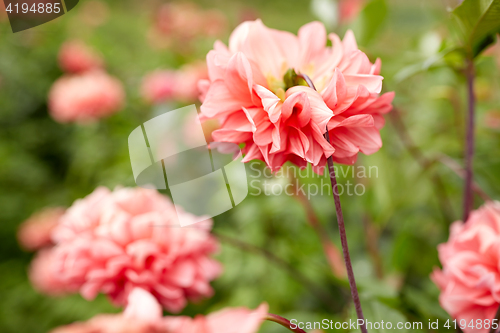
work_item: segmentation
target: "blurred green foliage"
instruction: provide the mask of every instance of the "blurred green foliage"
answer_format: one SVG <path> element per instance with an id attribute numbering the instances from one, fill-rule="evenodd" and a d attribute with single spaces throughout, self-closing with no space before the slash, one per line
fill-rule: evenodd
<path id="1" fill-rule="evenodd" d="M 37 294 L 30 285 L 26 274 L 32 255 L 21 250 L 16 242 L 16 231 L 19 224 L 34 212 L 46 206 L 69 206 L 73 201 L 90 193 L 98 186 L 134 185 L 128 154 L 127 136 L 135 127 L 154 116 L 154 111 L 141 100 L 138 92 L 141 79 L 146 72 L 158 68 L 174 68 L 205 56 L 214 40 L 200 40 L 188 54 L 172 48 L 159 50 L 148 45 L 147 35 L 158 1 L 106 1 L 109 7 L 108 18 L 102 26 L 87 26 L 82 17 L 83 1 L 67 15 L 40 27 L 13 34 L 5 18 L 0 26 L 0 332 L 46 332 L 52 328 L 78 320 L 85 320 L 101 312 L 119 312 L 103 296 L 89 303 L 77 295 L 56 299 Z M 438 265 L 436 245 L 447 239 L 449 225 L 461 215 L 462 180 L 438 158 L 444 153 L 460 163 L 464 138 L 464 82 L 461 74 L 446 65 L 427 66 L 403 76 L 401 72 L 440 54 L 448 45 L 450 19 L 445 2 L 430 0 L 371 0 L 351 25 L 336 27 L 335 32 L 341 35 L 350 27 L 359 38 L 360 47 L 372 60 L 381 57 L 385 91 L 396 91 L 395 105 L 413 143 L 403 140 L 392 115 L 387 117 L 387 125 L 382 132 L 384 147 L 373 156 L 361 156 L 356 165 L 378 167 L 378 177 L 358 179 L 340 175 L 340 183 L 361 182 L 367 188 L 363 196 L 341 196 L 351 253 L 363 304 L 369 320 L 424 322 L 424 332 L 429 319 L 448 319 L 438 302 L 438 290 L 428 278 L 433 268 Z M 347 283 L 332 276 L 316 235 L 307 222 L 305 210 L 293 196 L 262 194 L 248 198 L 233 210 L 215 218 L 215 231 L 225 236 L 219 258 L 225 269 L 223 276 L 214 281 L 215 297 L 186 307 L 182 314 L 206 313 L 227 306 L 255 306 L 264 301 L 269 303 L 271 312 L 302 321 L 328 320 L 342 321 L 354 318 Z M 128 105 L 119 113 L 92 125 L 63 125 L 55 122 L 47 115 L 47 95 L 51 85 L 62 73 L 57 64 L 57 52 L 63 41 L 80 38 L 103 54 L 108 71 L 125 83 Z M 500 131 L 486 126 L 485 115 L 491 111 L 499 113 L 500 96 L 498 58 L 484 56 L 477 61 L 478 120 L 475 177 L 480 186 L 494 199 L 500 195 Z M 258 0 L 252 1 L 198 1 L 202 7 L 219 9 L 226 14 L 233 29 L 243 14 L 254 13 L 270 27 L 296 32 L 300 26 L 314 19 L 307 0 Z M 339 246 L 333 201 L 326 193 L 310 200 L 329 237 Z M 284 328 L 266 322 L 261 332 L 284 332 Z M 321 178 L 302 179 L 305 184 L 320 184 Z M 415 158 L 415 148 L 423 154 L 425 163 Z M 482 201 L 476 197 L 476 207 Z"/>

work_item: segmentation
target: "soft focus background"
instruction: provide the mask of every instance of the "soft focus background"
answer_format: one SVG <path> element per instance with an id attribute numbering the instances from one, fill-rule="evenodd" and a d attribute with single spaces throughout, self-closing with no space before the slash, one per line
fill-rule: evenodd
<path id="1" fill-rule="evenodd" d="M 367 192 L 362 196 L 341 196 L 353 263 L 367 317 L 374 321 L 422 321 L 425 327 L 429 319 L 447 320 L 448 316 L 439 306 L 437 289 L 428 276 L 438 264 L 436 246 L 447 239 L 450 222 L 460 219 L 462 204 L 462 180 L 450 166 L 461 162 L 464 137 L 465 84 L 462 76 L 448 67 L 432 61 L 450 38 L 447 7 L 457 5 L 451 1 L 419 0 L 314 1 L 298 0 L 236 0 L 194 1 L 176 15 L 195 8 L 202 17 L 209 17 L 203 30 L 188 32 L 189 26 L 166 34 L 158 29 L 158 14 L 162 1 L 109 1 L 83 0 L 70 12 L 54 21 L 13 35 L 3 8 L 0 16 L 0 332 L 45 332 L 57 326 L 89 318 L 101 312 L 119 312 L 103 296 L 89 303 L 78 295 L 61 298 L 50 298 L 37 293 L 30 284 L 27 273 L 32 254 L 21 249 L 16 238 L 17 227 L 32 214 L 46 206 L 69 206 L 101 185 L 113 188 L 118 185 L 134 186 L 127 145 L 128 134 L 137 126 L 168 108 L 186 105 L 186 101 L 170 101 L 167 106 L 153 106 L 140 95 L 143 76 L 157 69 L 175 69 L 203 59 L 217 38 L 226 43 L 231 30 L 244 20 L 259 18 L 269 27 L 296 32 L 300 26 L 313 20 L 324 19 L 329 30 L 342 36 L 348 28 L 354 30 L 360 47 L 372 60 L 381 57 L 385 91 L 395 91 L 397 112 L 389 115 L 382 134 L 384 147 L 373 156 L 362 156 L 356 165 L 378 166 L 378 177 L 354 180 L 364 184 Z M 314 232 L 307 222 L 305 210 L 293 196 L 250 196 L 236 208 L 215 218 L 215 231 L 226 236 L 218 258 L 224 265 L 224 274 L 213 282 L 216 296 L 185 308 L 183 314 L 207 313 L 228 306 L 256 306 L 263 301 L 269 302 L 271 312 L 302 321 L 329 319 L 339 322 L 354 316 L 346 281 L 333 276 Z M 47 112 L 48 94 L 52 85 L 63 73 L 58 64 L 58 52 L 64 41 L 81 40 L 101 55 L 107 72 L 120 80 L 125 87 L 126 101 L 121 111 L 97 122 L 86 124 L 62 124 L 53 120 Z M 500 53 L 495 46 L 478 61 L 476 91 L 478 100 L 477 141 L 475 176 L 480 187 L 492 198 L 500 198 L 500 110 L 499 77 Z M 330 237 L 339 246 L 333 199 L 325 195 L 310 200 Z M 285 332 L 279 325 L 265 324 L 261 332 Z M 340 175 L 341 184 L 353 180 Z M 342 12 L 342 20 L 336 19 L 335 11 Z M 320 181 L 316 179 L 303 179 L 307 183 Z M 317 294 L 328 296 L 322 301 Z M 476 206 L 482 202 L 477 196 Z"/>

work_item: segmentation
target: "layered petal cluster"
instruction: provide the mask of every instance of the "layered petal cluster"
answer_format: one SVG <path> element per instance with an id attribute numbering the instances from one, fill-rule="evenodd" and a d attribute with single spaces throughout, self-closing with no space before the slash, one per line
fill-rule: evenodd
<path id="1" fill-rule="evenodd" d="M 193 318 L 183 316 L 179 317 L 170 316 L 162 317 L 161 308 L 156 301 L 150 294 L 139 288 L 135 288 L 130 294 L 127 308 L 123 313 L 115 315 L 99 315 L 84 323 L 76 323 L 55 329 L 50 333 L 256 333 L 264 320 L 268 309 L 267 304 L 263 303 L 255 310 L 244 308 L 227 308 L 206 316 L 200 315 Z"/>
<path id="2" fill-rule="evenodd" d="M 477 210 L 472 212 L 466 223 L 459 221 L 451 225 L 449 241 L 438 246 L 439 257 L 443 268 L 435 270 L 431 276 L 432 279 L 441 290 L 440 301 L 443 308 L 454 318 L 467 323 L 467 327 L 462 330 L 466 333 L 481 332 L 488 332 L 484 325 L 486 318 L 491 323 L 500 304 L 500 202 L 488 202 Z M 476 324 L 469 326 L 470 320 L 482 320 L 482 328 L 476 327 Z"/>
<path id="3" fill-rule="evenodd" d="M 73 122 L 79 122 L 83 123 L 96 120 L 100 118 L 108 116 L 118 111 L 123 107 L 125 96 L 123 87 L 120 81 L 104 72 L 100 71 L 90 71 L 77 75 L 63 76 L 56 81 L 49 92 L 49 111 L 52 117 L 57 121 L 62 123 Z"/>
<path id="4" fill-rule="evenodd" d="M 143 80 L 141 89 L 142 95 L 147 102 L 154 103 L 159 103 L 169 101 L 192 102 L 197 100 L 200 94 L 198 87 L 198 81 L 208 78 L 207 68 L 205 63 L 194 62 L 186 65 L 177 70 L 157 70 L 146 75 Z"/>
<path id="5" fill-rule="evenodd" d="M 51 208 L 46 208 L 34 214 L 27 220 L 20 225 L 18 231 L 17 235 L 19 243 L 24 249 L 32 251 L 48 246 L 52 245 L 51 235 L 52 231 L 58 223 L 59 219 L 64 213 L 66 209 L 59 207 L 49 207 Z"/>
<path id="6" fill-rule="evenodd" d="M 221 142 L 244 143 L 245 162 L 256 158 L 265 161 L 272 170 L 278 170 L 287 160 L 303 167 L 310 163 L 315 167 L 322 166 L 329 156 L 333 156 L 335 162 L 353 164 L 359 152 L 369 154 L 378 150 L 382 144 L 379 132 L 384 123 L 382 115 L 390 111 L 394 93 L 380 95 L 382 84 L 379 59 L 373 65 L 364 53 L 358 49 L 353 33 L 349 31 L 342 42 L 336 34 L 327 35 L 333 44 L 330 48 L 326 46 L 327 36 L 324 26 L 318 22 L 313 22 L 301 27 L 297 35 L 268 28 L 259 20 L 240 24 L 231 35 L 227 46 L 220 42 L 215 43 L 214 48 L 207 56 L 209 79 L 200 81 L 199 85 L 202 92 L 201 114 L 207 119 L 218 119 L 221 123 L 221 128 L 213 133 L 214 140 Z M 306 85 L 304 81 L 297 81 L 294 73 L 308 75 L 317 90 Z M 331 145 L 323 138 L 328 126 L 330 133 Z"/>
<path id="7" fill-rule="evenodd" d="M 64 43 L 61 47 L 58 55 L 59 65 L 63 71 L 70 73 L 81 73 L 86 71 L 99 69 L 103 67 L 103 60 L 97 53 L 82 42 L 76 40 L 74 41 L 69 41 Z"/>
<path id="8" fill-rule="evenodd" d="M 183 309 L 189 298 L 194 300 L 212 295 L 213 291 L 209 283 L 222 272 L 220 264 L 210 257 L 218 248 L 218 242 L 210 233 L 211 221 L 196 224 L 196 226 L 183 228 L 179 227 L 178 217 L 174 206 L 168 199 L 153 190 L 122 188 L 112 192 L 105 188 L 98 188 L 92 194 L 74 203 L 61 218 L 52 235 L 55 245 L 45 257 L 42 267 L 34 265 L 39 271 L 44 273 L 41 289 L 46 290 L 57 283 L 63 291 L 78 292 L 86 299 L 93 299 L 99 293 L 107 294 L 116 305 L 124 305 L 130 292 L 137 286 L 151 293 L 168 311 L 177 312 Z M 183 213 L 188 218 L 192 216 L 187 213 Z"/>

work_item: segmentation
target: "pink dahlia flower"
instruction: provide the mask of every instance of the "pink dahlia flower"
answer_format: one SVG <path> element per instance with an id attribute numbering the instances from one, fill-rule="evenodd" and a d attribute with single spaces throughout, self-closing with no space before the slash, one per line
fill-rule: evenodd
<path id="1" fill-rule="evenodd" d="M 324 166 L 327 157 L 332 156 L 334 161 L 349 164 L 354 163 L 359 152 L 370 154 L 376 152 L 382 145 L 379 130 L 384 124 L 382 114 L 390 112 L 393 93 L 381 95 L 382 79 L 380 75 L 380 59 L 372 64 L 364 53 L 358 49 L 353 33 L 349 31 L 342 42 L 335 33 L 328 36 L 334 46 L 326 47 L 327 35 L 322 23 L 312 22 L 300 28 L 297 36 L 287 32 L 267 28 L 258 20 L 253 22 L 245 22 L 238 26 L 230 36 L 229 47 L 218 41 L 207 56 L 209 79 L 199 83 L 203 98 L 201 112 L 206 119 L 218 118 L 221 122 L 221 128 L 213 133 L 214 140 L 221 142 L 245 143 L 245 160 L 262 159 L 273 171 L 278 169 L 288 160 L 304 168 L 309 162 L 314 166 Z M 317 90 L 311 88 L 295 76 L 294 72 L 309 76 Z M 323 138 L 327 125 L 330 132 L 331 145 Z"/>
<path id="2" fill-rule="evenodd" d="M 91 71 L 80 75 L 68 76 L 64 76 L 56 81 L 52 87 L 49 94 L 49 109 L 50 113 L 55 120 L 62 123 L 71 122 L 86 122 L 95 120 L 113 114 L 122 108 L 125 97 L 123 87 L 120 81 L 101 71 Z"/>
<path id="3" fill-rule="evenodd" d="M 17 235 L 19 242 L 24 249 L 32 251 L 48 246 L 52 245 L 51 234 L 52 231 L 58 223 L 59 219 L 64 213 L 65 209 L 58 207 L 54 207 L 52 208 L 46 208 L 41 211 L 34 214 L 27 220 L 20 225 Z"/>
<path id="4" fill-rule="evenodd" d="M 218 244 L 214 237 L 210 235 L 211 221 L 187 228 L 179 227 L 176 211 L 172 203 L 164 196 L 153 190 L 121 188 L 112 192 L 105 188 L 98 188 L 86 198 L 76 201 L 61 218 L 59 224 L 54 230 L 52 234 L 55 245 L 51 250 L 51 262 L 47 266 L 53 278 L 67 290 L 74 292 L 78 290 L 85 299 L 93 299 L 100 292 L 107 294 L 116 305 L 124 305 L 130 292 L 136 287 L 140 287 L 152 294 L 168 311 L 177 312 L 184 308 L 188 298 L 194 300 L 212 295 L 213 291 L 209 283 L 221 273 L 221 265 L 209 256 L 217 251 Z"/>
<path id="5" fill-rule="evenodd" d="M 140 288 L 135 288 L 129 295 L 127 308 L 123 313 L 114 315 L 99 315 L 84 323 L 76 323 L 56 329 L 51 333 L 253 333 L 257 332 L 267 313 L 267 306 L 264 302 L 254 311 L 244 308 L 228 308 L 206 316 L 199 315 L 193 319 L 188 317 L 162 317 L 161 308 L 154 297 Z"/>
<path id="6" fill-rule="evenodd" d="M 99 69 L 103 67 L 103 61 L 98 54 L 81 41 L 70 41 L 63 44 L 59 52 L 58 59 L 59 57 L 59 64 L 62 70 L 69 73 L 80 73 L 91 70 Z"/>
<path id="7" fill-rule="evenodd" d="M 441 290 L 440 301 L 443 308 L 455 319 L 462 320 L 467 323 L 467 327 L 462 330 L 466 333 L 481 332 L 489 332 L 488 328 L 474 329 L 469 327 L 470 320 L 482 319 L 483 325 L 487 318 L 491 322 L 500 304 L 500 202 L 487 202 L 487 203 L 477 210 L 471 213 L 467 223 L 455 222 L 450 229 L 450 236 L 448 242 L 438 246 L 439 257 L 444 269 L 436 269 L 431 276 L 432 279 Z"/>

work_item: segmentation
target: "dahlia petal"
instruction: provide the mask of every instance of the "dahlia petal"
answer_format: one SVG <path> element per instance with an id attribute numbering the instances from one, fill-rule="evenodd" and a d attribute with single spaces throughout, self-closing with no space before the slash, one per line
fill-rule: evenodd
<path id="1" fill-rule="evenodd" d="M 321 92 L 321 94 L 326 104 L 329 108 L 333 110 L 337 105 L 339 101 L 343 101 L 346 98 L 347 92 L 346 82 L 340 70 L 336 68 L 333 76 L 326 88 Z"/>
<path id="2" fill-rule="evenodd" d="M 229 38 L 229 50 L 233 53 L 238 52 L 243 50 L 243 46 L 248 36 L 252 22 L 244 22 L 235 28 L 235 29 L 231 34 Z"/>
<path id="3" fill-rule="evenodd" d="M 314 123 L 311 123 L 312 134 L 314 138 L 315 141 L 321 146 L 324 151 L 324 155 L 328 158 L 330 156 L 335 152 L 335 148 L 330 144 L 328 142 L 323 136 L 322 130 Z"/>
<path id="4" fill-rule="evenodd" d="M 287 90 L 286 95 L 289 96 L 296 92 L 300 92 L 302 91 L 306 93 L 308 98 L 309 103 L 311 108 L 311 119 L 321 130 L 326 131 L 326 125 L 333 115 L 333 112 L 328 107 L 323 100 L 321 96 L 318 92 L 311 88 L 304 86 L 296 86 Z"/>
<path id="5" fill-rule="evenodd" d="M 251 310 L 244 308 L 232 308 L 224 309 L 214 313 L 210 314 L 206 317 L 208 326 L 210 332 L 225 333 L 253 333 L 257 332 L 260 326 L 265 319 L 265 317 L 268 311 L 268 307 L 266 303 L 262 303 L 256 310 Z"/>
<path id="6" fill-rule="evenodd" d="M 224 78 L 224 74 L 226 70 L 227 64 L 230 58 L 230 54 L 222 54 L 219 52 L 212 50 L 207 54 L 206 58 L 207 62 L 208 76 L 211 82 L 212 81 L 220 80 Z"/>
<path id="7" fill-rule="evenodd" d="M 369 74 L 374 75 L 379 75 L 381 71 L 381 59 L 379 58 L 377 58 L 375 62 L 372 66 Z"/>
<path id="8" fill-rule="evenodd" d="M 187 261 L 182 261 L 172 267 L 169 271 L 168 275 L 166 278 L 176 284 L 183 287 L 188 287 L 193 284 L 195 277 L 196 272 L 195 267 L 193 262 Z"/>
<path id="9" fill-rule="evenodd" d="M 338 129 L 334 132 L 336 136 L 343 140 L 352 142 L 355 146 L 359 147 L 360 151 L 368 155 L 377 152 L 381 148 L 382 144 L 379 131 L 375 127 L 369 128 L 363 128 L 352 127 L 348 128 L 344 128 Z M 329 136 L 332 137 L 332 135 Z"/>
<path id="10" fill-rule="evenodd" d="M 382 88 L 382 83 L 383 77 L 378 75 L 358 74 L 349 74 L 344 76 L 346 84 L 354 86 L 363 85 L 371 93 L 380 93 Z"/>
<path id="11" fill-rule="evenodd" d="M 260 71 L 265 75 L 263 76 L 271 75 L 275 77 L 280 77 L 282 74 L 282 66 L 287 60 L 286 54 L 297 54 L 298 48 L 296 39 L 287 38 L 287 41 L 283 42 L 283 38 L 289 34 L 280 32 L 280 37 L 283 37 L 278 39 L 275 31 L 264 26 L 260 20 L 257 20 L 249 26 L 247 35 L 241 50 L 248 55 L 248 58 L 258 64 Z M 292 48 L 295 43 L 295 53 L 285 53 L 285 50 Z"/>
<path id="12" fill-rule="evenodd" d="M 308 124 L 311 118 L 311 108 L 308 97 L 307 93 L 303 91 L 298 91 L 288 95 L 282 107 L 283 121 L 287 121 L 295 112 L 297 123 L 293 125 L 298 126 L 298 128 L 303 127 Z M 293 111 L 297 109 L 297 111 Z"/>
<path id="13" fill-rule="evenodd" d="M 249 115 L 248 111 L 244 107 L 241 112 L 236 112 L 229 115 L 226 119 L 223 124 L 223 128 L 242 132 L 254 132 L 255 125 Z"/>
<path id="14" fill-rule="evenodd" d="M 124 317 L 132 318 L 140 320 L 144 320 L 150 322 L 155 322 L 163 316 L 163 312 L 161 306 L 153 295 L 147 291 L 141 288 L 135 287 L 129 294 L 127 298 L 127 306 L 123 312 Z"/>
<path id="15" fill-rule="evenodd" d="M 371 70 L 371 64 L 366 54 L 359 50 L 355 50 L 347 61 L 345 57 L 343 61 L 339 66 L 342 71 L 344 75 L 351 74 L 351 75 L 360 74 L 369 74 Z"/>
<path id="16" fill-rule="evenodd" d="M 316 56 L 324 51 L 326 38 L 327 39 L 326 30 L 323 24 L 319 22 L 312 22 L 303 26 L 299 29 L 298 34 L 299 45 L 301 53 L 300 60 L 300 65 L 306 65 L 312 61 Z"/>
<path id="17" fill-rule="evenodd" d="M 342 120 L 337 124 L 333 126 L 332 125 L 333 121 L 337 119 L 333 119 L 329 122 L 328 126 L 330 130 L 334 128 L 341 127 L 373 127 L 375 124 L 372 115 L 364 114 L 360 115 L 357 115 L 346 118 Z"/>
<path id="18" fill-rule="evenodd" d="M 308 148 L 309 148 L 309 142 L 307 136 L 299 130 L 295 130 L 297 131 L 292 131 L 289 136 L 289 143 L 288 151 L 300 157 L 305 159 L 305 152 Z M 306 148 L 305 142 L 306 144 L 307 142 L 307 149 Z"/>
<path id="19" fill-rule="evenodd" d="M 254 88 L 257 94 L 261 99 L 262 104 L 264 109 L 268 114 L 269 118 L 272 123 L 276 123 L 278 121 L 281 114 L 281 102 L 280 98 L 266 88 L 259 85 L 255 85 Z"/>
<path id="20" fill-rule="evenodd" d="M 105 239 L 97 239 L 91 248 L 91 256 L 97 260 L 101 259 L 105 259 L 123 254 L 122 248 L 112 241 Z"/>
<path id="21" fill-rule="evenodd" d="M 225 73 L 225 81 L 227 86 L 231 87 L 232 92 L 238 95 L 252 95 L 253 77 L 252 72 L 250 64 L 242 52 L 237 52 L 229 59 Z"/>
<path id="22" fill-rule="evenodd" d="M 260 146 L 265 146 L 273 142 L 273 132 L 274 126 L 273 124 L 269 122 L 268 124 L 263 124 L 257 128 L 257 129 L 254 133 L 253 137 L 256 144 Z"/>
<path id="23" fill-rule="evenodd" d="M 348 55 L 358 50 L 358 46 L 353 31 L 349 29 L 350 30 L 347 30 L 342 41 L 342 42 L 344 49 L 345 54 Z"/>
<path id="24" fill-rule="evenodd" d="M 272 133 L 272 147 L 270 153 L 273 153 L 279 151 L 281 148 L 281 142 L 280 129 L 278 125 L 277 125 L 273 128 Z"/>
<path id="25" fill-rule="evenodd" d="M 251 146 L 246 153 L 246 154 L 242 161 L 243 162 L 245 163 L 255 159 L 261 159 L 264 157 L 263 156 L 258 145 L 252 143 Z"/>
<path id="26" fill-rule="evenodd" d="M 248 96 L 246 97 L 240 98 L 231 93 L 223 80 L 217 80 L 211 84 L 204 101 L 200 108 L 201 113 L 210 118 L 224 115 L 228 113 L 241 110 L 244 107 L 248 107 L 252 106 L 252 103 Z"/>

